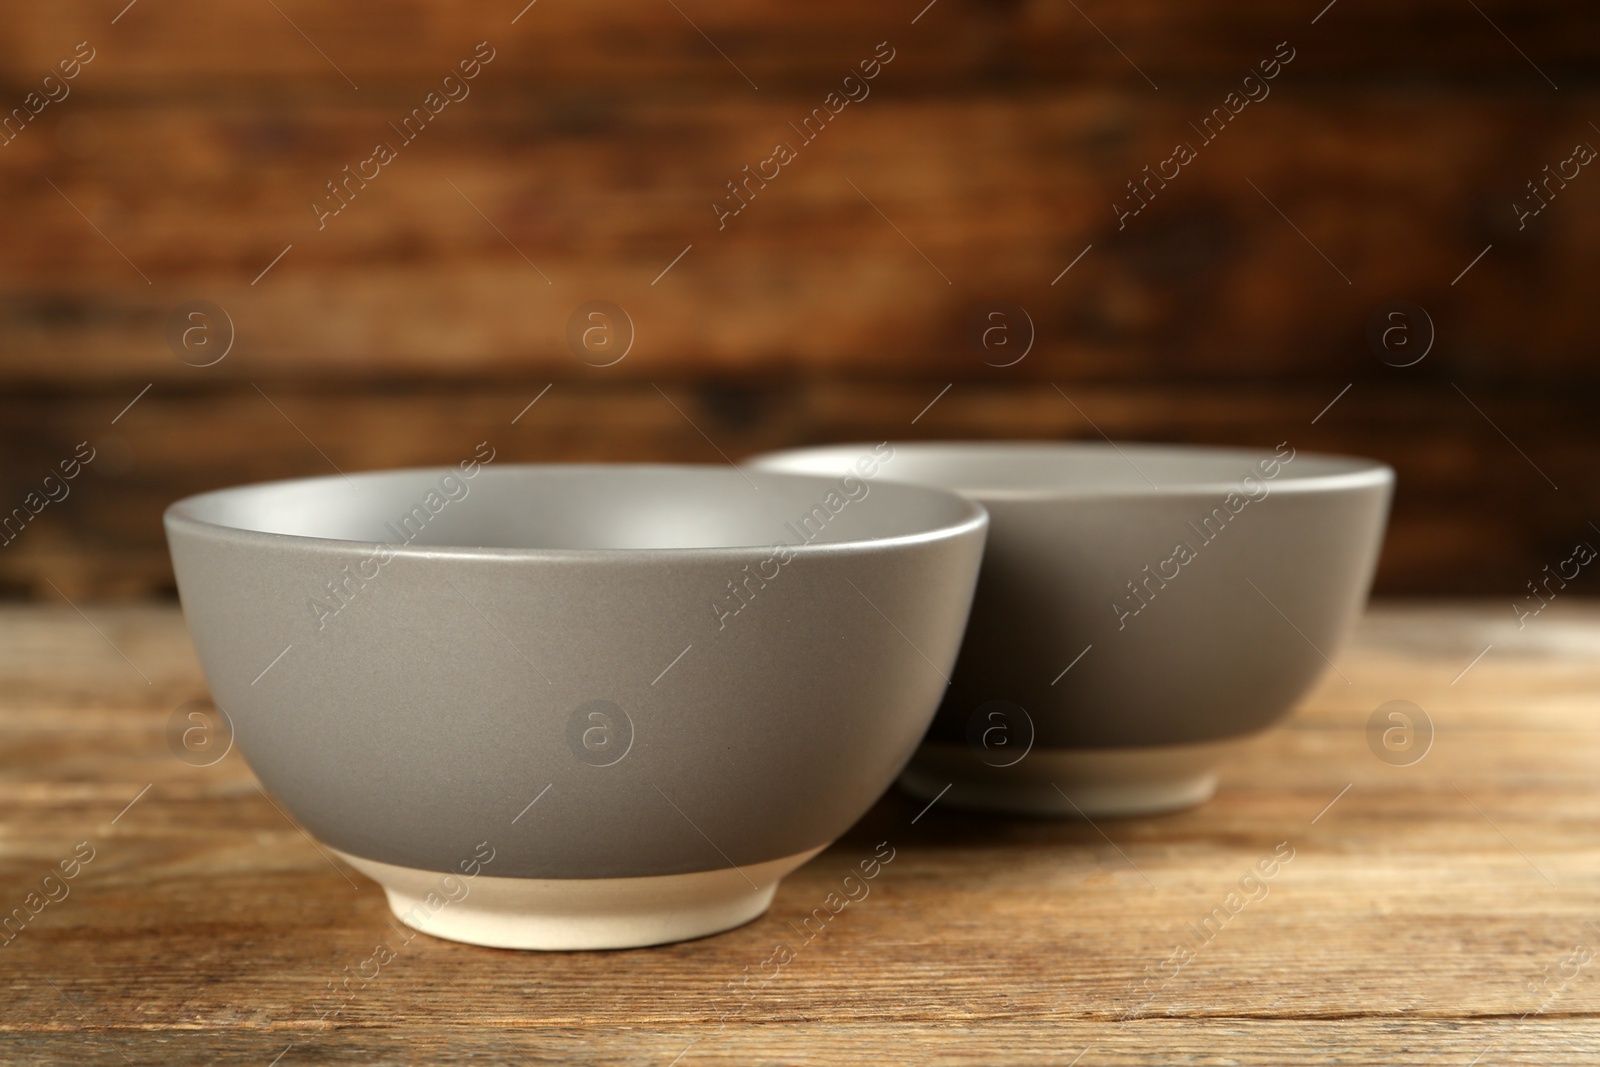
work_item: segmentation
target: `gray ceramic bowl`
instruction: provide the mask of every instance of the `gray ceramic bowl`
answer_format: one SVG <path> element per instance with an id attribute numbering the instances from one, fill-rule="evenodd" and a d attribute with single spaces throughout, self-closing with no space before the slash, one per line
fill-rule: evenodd
<path id="1" fill-rule="evenodd" d="M 475 461 L 452 467 L 266 483 L 202 494 L 171 505 L 164 518 L 184 611 L 215 701 L 231 717 L 240 749 L 267 789 L 314 835 L 383 885 L 401 921 L 438 936 L 505 947 L 586 948 L 662 943 L 731 928 L 765 911 L 778 879 L 834 840 L 894 781 L 924 733 L 944 691 L 968 615 L 988 520 L 982 508 L 951 493 L 854 476 L 847 480 L 676 466 L 484 466 Z"/>
<path id="2" fill-rule="evenodd" d="M 1378 555 L 1394 476 L 1388 466 L 1361 459 L 1298 453 L 1286 442 L 1274 452 L 1176 446 L 1061 443 L 897 444 L 880 477 L 957 490 L 989 508 L 991 525 L 978 594 L 950 691 L 926 742 L 901 780 L 912 793 L 930 797 L 954 782 L 946 802 L 1001 811 L 1096 815 L 1171 810 L 1203 802 L 1215 791 L 1217 766 L 1231 744 L 1281 719 L 1329 667 L 1365 602 Z M 838 475 L 862 449 L 847 445 L 776 453 L 750 460 L 752 469 Z"/>

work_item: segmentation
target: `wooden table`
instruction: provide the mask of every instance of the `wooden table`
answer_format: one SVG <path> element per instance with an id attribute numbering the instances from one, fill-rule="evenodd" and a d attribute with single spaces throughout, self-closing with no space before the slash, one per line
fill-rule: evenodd
<path id="1" fill-rule="evenodd" d="M 1373 611 L 1332 672 L 1288 724 L 1251 745 L 1208 806 L 1180 815 L 1099 823 L 995 820 L 919 805 L 893 792 L 842 842 L 784 881 L 769 915 L 729 934 L 648 951 L 546 955 L 486 950 L 418 936 L 353 997 L 336 1024 L 318 1021 L 330 987 L 394 934 L 378 887 L 332 862 L 260 792 L 237 751 L 206 768 L 175 759 L 165 737 L 173 709 L 206 693 L 180 616 L 172 607 L 0 610 L 0 909 L 18 908 L 75 849 L 94 856 L 0 951 L 0 1063 L 48 1064 L 579 1063 L 699 1067 L 711 1064 L 1284 1063 L 1576 1064 L 1600 1055 L 1600 798 L 1600 608 L 1563 598 L 1520 630 L 1508 604 L 1386 605 Z M 857 861 L 886 839 L 896 852 L 871 889 L 780 969 L 766 962 Z M 1397 698 L 1416 702 L 1437 730 L 1430 751 L 1408 767 L 1375 756 L 1365 728 L 1375 708 Z M 1294 858 L 1229 900 L 1258 861 L 1291 848 Z"/>

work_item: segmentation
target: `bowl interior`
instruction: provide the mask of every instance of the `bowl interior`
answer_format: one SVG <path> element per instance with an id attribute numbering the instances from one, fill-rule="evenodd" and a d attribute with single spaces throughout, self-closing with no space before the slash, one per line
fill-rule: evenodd
<path id="1" fill-rule="evenodd" d="M 690 466 L 592 465 L 478 467 L 471 476 L 456 468 L 418 469 L 265 483 L 209 492 L 178 502 L 169 511 L 174 518 L 262 534 L 446 548 L 557 550 L 707 549 L 768 546 L 780 543 L 838 544 L 919 536 L 981 521 L 982 510 L 952 494 L 911 485 L 880 484 L 856 475 L 824 477 Z"/>
<path id="2" fill-rule="evenodd" d="M 1227 493 L 1247 475 L 1261 476 L 1257 464 L 1275 461 L 1274 488 L 1331 488 L 1337 485 L 1380 482 L 1390 477 L 1387 467 L 1371 461 L 1350 457 L 1296 453 L 1287 446 L 1278 451 L 1194 446 L 1076 442 L 938 442 L 894 445 L 893 458 L 883 463 L 883 478 L 950 489 L 976 497 L 1018 495 L 1080 496 L 1145 495 L 1177 491 Z M 837 474 L 860 453 L 860 446 L 845 445 L 800 449 L 769 454 L 750 461 L 759 469 L 817 474 Z"/>

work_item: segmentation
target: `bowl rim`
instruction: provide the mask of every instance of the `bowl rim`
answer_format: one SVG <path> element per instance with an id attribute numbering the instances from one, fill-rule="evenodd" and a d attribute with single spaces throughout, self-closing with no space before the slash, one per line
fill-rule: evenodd
<path id="1" fill-rule="evenodd" d="M 1183 455 L 1220 459 L 1232 457 L 1250 463 L 1277 456 L 1272 451 L 1241 446 L 1196 445 L 1156 442 L 1025 439 L 1015 440 L 965 440 L 937 439 L 890 443 L 896 452 L 935 454 L 944 450 L 999 456 L 1029 452 L 1056 454 L 1117 452 L 1138 472 L 1130 456 Z M 1253 472 L 1247 468 L 1232 480 L 1200 479 L 1172 483 L 1116 486 L 1054 485 L 999 486 L 976 484 L 941 486 L 925 480 L 905 480 L 900 483 L 947 489 L 980 502 L 987 502 L 1212 497 L 1238 491 L 1243 477 Z M 1289 468 L 1269 479 L 1273 493 L 1317 493 L 1392 487 L 1395 481 L 1394 469 L 1381 461 L 1352 455 L 1295 450 L 1293 457 L 1338 465 L 1344 469 L 1308 474 Z M 838 453 L 843 457 L 864 446 L 851 441 L 775 450 L 748 457 L 742 465 L 767 473 L 800 473 L 784 463 L 806 456 Z M 898 480 L 895 472 L 884 470 L 877 477 L 885 482 Z"/>
<path id="2" fill-rule="evenodd" d="M 797 556 L 816 557 L 928 544 L 988 531 L 989 515 L 982 503 L 948 489 L 875 478 L 870 481 L 917 493 L 951 498 L 961 506 L 960 517 L 914 532 L 877 537 L 855 537 L 829 542 L 792 542 L 776 539 L 760 544 L 672 547 L 499 547 L 460 545 L 424 545 L 273 532 L 218 522 L 192 514 L 198 504 L 221 497 L 242 496 L 287 486 L 402 475 L 426 476 L 434 480 L 459 470 L 454 466 L 420 466 L 347 472 L 245 483 L 192 494 L 169 504 L 162 515 L 170 544 L 172 530 L 248 545 L 294 545 L 306 550 L 339 553 L 385 545 L 396 556 L 416 559 L 589 561 L 613 564 L 630 561 L 714 560 L 720 556 L 746 557 L 786 548 Z M 652 463 L 503 463 L 484 466 L 476 476 L 580 471 L 604 475 L 638 471 L 713 475 L 719 480 L 746 475 L 742 468 L 717 464 Z M 827 489 L 837 488 L 838 476 L 780 471 L 761 471 L 762 476 L 816 485 L 819 499 Z"/>

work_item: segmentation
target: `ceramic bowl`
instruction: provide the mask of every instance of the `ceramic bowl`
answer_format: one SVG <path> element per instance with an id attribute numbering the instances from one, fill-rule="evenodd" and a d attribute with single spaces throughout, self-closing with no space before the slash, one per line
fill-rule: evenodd
<path id="1" fill-rule="evenodd" d="M 455 466 L 257 484 L 193 496 L 170 506 L 164 518 L 185 616 L 216 703 L 230 717 L 240 749 L 264 786 L 308 831 L 382 886 L 402 923 L 441 937 L 507 948 L 608 948 L 670 942 L 731 928 L 763 913 L 780 878 L 836 839 L 895 780 L 929 725 L 957 653 L 977 576 L 988 519 L 982 508 L 954 494 L 861 476 L 824 478 L 681 466 L 486 466 L 475 460 Z"/>
<path id="2" fill-rule="evenodd" d="M 1335 661 L 1340 645 L 1363 608 L 1376 564 L 1393 483 L 1392 470 L 1369 460 L 1297 452 L 1287 441 L 1274 450 L 1070 443 L 898 443 L 880 468 L 882 478 L 958 490 L 990 510 L 991 525 L 978 592 L 951 687 L 929 736 L 900 781 L 908 791 L 929 798 L 950 786 L 947 803 L 1008 812 L 1094 816 L 1174 810 L 1204 802 L 1216 789 L 1218 765 L 1236 743 L 1281 719 Z M 749 461 L 755 470 L 837 475 L 861 450 L 856 445 L 778 452 Z"/>

